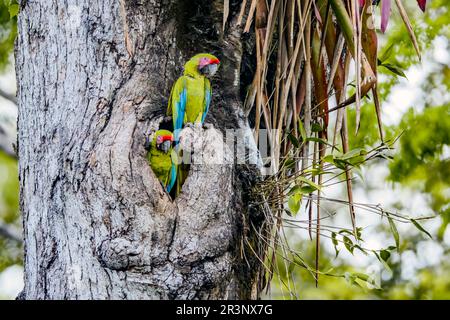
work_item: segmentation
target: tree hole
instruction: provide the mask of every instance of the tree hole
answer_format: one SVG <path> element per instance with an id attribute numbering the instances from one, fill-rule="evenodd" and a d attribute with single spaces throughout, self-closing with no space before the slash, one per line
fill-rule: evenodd
<path id="1" fill-rule="evenodd" d="M 167 134 L 172 134 L 172 140 L 173 138 L 173 122 L 172 117 L 167 116 L 154 119 L 150 124 L 145 140 L 145 149 L 147 150 L 147 154 L 146 158 L 151 170 L 153 171 L 164 189 L 170 196 L 173 201 L 181 192 L 181 187 L 186 181 L 190 168 L 189 164 L 180 163 L 181 156 L 180 155 L 182 151 L 176 151 L 173 140 L 169 152 L 160 147 L 161 143 L 156 147 L 159 150 L 152 150 L 155 146 L 156 141 L 152 141 L 159 138 L 154 135 L 162 135 L 161 140 L 163 144 L 167 138 Z M 176 164 L 176 175 L 175 182 L 171 181 L 173 172 L 171 167 L 166 178 L 164 178 L 164 174 L 169 168 L 169 160 Z"/>

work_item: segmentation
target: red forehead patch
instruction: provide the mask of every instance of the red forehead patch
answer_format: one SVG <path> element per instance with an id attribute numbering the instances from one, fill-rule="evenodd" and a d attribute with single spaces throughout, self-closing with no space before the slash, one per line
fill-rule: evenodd
<path id="1" fill-rule="evenodd" d="M 209 63 L 212 64 L 219 64 L 220 62 L 220 60 L 216 58 L 212 58 L 214 59 L 210 59 Z"/>
<path id="2" fill-rule="evenodd" d="M 163 142 L 166 141 L 173 141 L 173 136 L 171 135 L 161 135 L 163 136 L 159 136 L 161 137 Z"/>

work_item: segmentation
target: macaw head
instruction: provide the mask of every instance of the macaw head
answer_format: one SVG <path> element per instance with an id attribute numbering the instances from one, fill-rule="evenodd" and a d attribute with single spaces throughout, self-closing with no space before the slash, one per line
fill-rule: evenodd
<path id="1" fill-rule="evenodd" d="M 165 153 L 169 152 L 172 146 L 173 139 L 173 135 L 170 131 L 164 130 L 159 130 L 155 133 L 155 137 L 154 139 L 156 148 L 161 151 Z"/>
<path id="2" fill-rule="evenodd" d="M 196 74 L 200 74 L 208 77 L 212 77 L 217 72 L 220 62 L 218 58 L 211 54 L 202 53 L 196 55 L 189 60 L 185 65 L 185 73 L 194 75 Z"/>

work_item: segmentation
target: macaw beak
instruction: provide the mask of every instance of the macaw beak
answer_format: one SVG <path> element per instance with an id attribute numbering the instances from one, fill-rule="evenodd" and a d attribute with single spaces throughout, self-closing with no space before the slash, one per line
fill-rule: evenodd
<path id="1" fill-rule="evenodd" d="M 220 65 L 220 60 L 216 58 L 211 58 L 213 59 L 210 59 L 208 64 L 205 65 L 200 67 L 200 72 L 205 75 L 205 76 L 210 77 L 214 76 L 218 69 L 219 63 Z"/>
<path id="2" fill-rule="evenodd" d="M 165 153 L 168 153 L 172 145 L 173 140 L 173 136 L 171 135 L 162 135 L 157 138 L 163 141 L 157 144 L 157 148 Z"/>
<path id="3" fill-rule="evenodd" d="M 162 143 L 161 143 L 160 147 L 161 151 L 165 152 L 163 153 L 168 153 L 171 147 L 172 141 L 168 140 L 167 140 Z"/>

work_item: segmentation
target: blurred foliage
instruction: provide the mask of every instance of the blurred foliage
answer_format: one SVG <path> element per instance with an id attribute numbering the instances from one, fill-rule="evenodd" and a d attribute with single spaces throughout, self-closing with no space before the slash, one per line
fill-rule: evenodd
<path id="1" fill-rule="evenodd" d="M 317 289 L 313 277 L 306 269 L 295 268 L 291 278 L 287 279 L 286 268 L 280 259 L 278 262 L 279 276 L 275 276 L 272 285 L 272 292 L 265 298 L 282 299 L 315 299 L 338 300 L 365 299 L 392 299 L 396 300 L 409 299 L 423 300 L 428 299 L 450 299 L 450 264 L 447 262 L 435 268 L 423 268 L 418 270 L 412 279 L 402 279 L 401 274 L 402 265 L 398 253 L 394 262 L 390 264 L 392 272 L 390 275 L 385 271 L 378 269 L 376 261 L 368 267 L 368 274 L 380 284 L 381 289 L 374 288 L 363 281 L 352 281 L 349 275 L 362 271 L 342 261 L 328 259 L 331 255 L 323 255 L 320 264 L 329 267 L 333 266 L 332 273 L 345 276 L 339 277 L 322 277 Z M 296 248 L 304 254 L 305 260 L 314 259 L 314 246 L 302 241 Z M 294 282 L 297 296 L 290 296 L 283 282 L 289 284 L 294 288 Z M 448 252 L 446 256 L 448 262 Z"/>
<path id="2" fill-rule="evenodd" d="M 5 152 L 0 151 L 0 190 L 2 190 L 1 194 L 0 203 L 0 217 L 7 223 L 11 223 L 15 221 L 17 217 L 17 213 L 19 208 L 18 197 L 18 190 L 19 186 L 17 172 L 17 161 L 4 153 Z"/>
<path id="3" fill-rule="evenodd" d="M 430 49 L 434 39 L 438 36 L 443 36 L 450 39 L 450 25 L 448 22 L 450 4 L 450 0 L 435 0 L 428 1 L 425 15 L 418 9 L 415 1 L 407 1 L 408 12 L 421 47 L 422 53 Z M 420 62 L 414 50 L 414 48 L 407 34 L 405 26 L 399 20 L 398 15 L 393 15 L 392 19 L 392 23 L 386 33 L 385 42 L 379 49 L 380 53 L 379 57 L 382 57 L 389 48 L 390 53 L 385 61 L 397 67 L 401 70 L 406 70 L 412 66 Z M 392 86 L 399 83 L 399 77 L 384 67 L 379 67 L 378 72 L 387 76 L 378 86 L 382 102 L 388 96 L 391 91 Z"/>
<path id="4" fill-rule="evenodd" d="M 450 69 L 448 65 L 434 61 L 429 54 L 429 58 L 433 64 L 430 70 L 424 70 L 425 76 L 421 89 L 423 99 L 420 106 L 409 106 L 409 110 L 403 115 L 400 125 L 396 126 L 385 126 L 386 141 L 392 141 L 398 137 L 397 151 L 393 161 L 389 164 L 390 174 L 388 178 L 392 181 L 428 194 L 430 198 L 430 207 L 437 213 L 441 214 L 443 223 L 437 237 L 442 240 L 446 227 L 450 220 L 449 194 L 450 186 L 450 160 L 444 152 L 450 141 L 450 101 L 445 101 L 445 94 L 449 92 L 450 86 Z M 415 3 L 411 3 L 409 12 L 415 17 L 414 26 L 424 52 L 431 50 L 433 42 L 439 37 L 450 38 L 450 25 L 448 21 L 450 0 L 436 0 L 429 3 L 425 15 L 416 9 Z M 379 55 L 380 59 L 406 72 L 407 68 L 420 63 L 403 25 L 394 15 L 394 23 L 384 39 L 385 44 Z M 378 144 L 379 140 L 377 129 L 375 112 L 366 112 L 374 108 L 373 101 L 366 98 L 363 107 L 360 132 L 357 136 L 350 135 L 350 148 L 355 148 Z M 401 76 L 395 74 L 380 65 L 377 71 L 387 76 L 378 85 L 382 102 L 386 102 L 394 85 L 399 83 Z M 349 132 L 355 132 L 355 113 L 352 109 L 349 118 Z M 389 114 L 389 110 L 384 109 L 384 115 Z M 449 50 L 449 43 L 446 39 L 447 51 Z"/>
<path id="5" fill-rule="evenodd" d="M 386 142 L 396 141 L 393 160 L 389 162 L 381 158 L 376 160 L 384 166 L 389 166 L 389 179 L 399 188 L 410 188 L 427 196 L 429 208 L 441 216 L 441 227 L 432 234 L 434 240 L 443 240 L 445 231 L 450 219 L 450 163 L 448 151 L 450 136 L 450 102 L 447 95 L 450 87 L 450 69 L 448 65 L 435 61 L 432 50 L 434 41 L 439 37 L 444 38 L 449 52 L 450 27 L 448 21 L 450 0 L 435 0 L 428 3 L 427 11 L 424 15 L 417 9 L 415 1 L 408 2 L 408 10 L 421 46 L 422 52 L 428 61 L 429 70 L 422 67 L 424 79 L 417 89 L 422 92 L 418 105 L 410 105 L 397 126 L 384 126 Z M 282 260 L 277 261 L 281 277 L 274 277 L 272 289 L 272 298 L 290 298 L 285 286 L 294 284 L 299 299 L 450 299 L 450 269 L 448 244 L 424 239 L 423 235 L 415 232 L 402 232 L 398 251 L 392 250 L 385 266 L 381 268 L 380 284 L 381 290 L 368 287 L 366 283 L 344 275 L 367 273 L 367 268 L 355 268 L 350 261 L 339 258 L 331 259 L 333 253 L 322 254 L 320 260 L 321 270 L 333 267 L 331 273 L 338 276 L 322 276 L 317 289 L 313 274 L 306 268 L 293 268 L 292 279 L 288 279 L 286 269 Z M 379 62 L 388 64 L 395 72 L 379 64 L 378 69 L 380 80 L 378 87 L 383 108 L 383 117 L 390 117 L 387 102 L 394 87 L 407 77 L 409 68 L 421 63 L 418 58 L 404 26 L 397 15 L 392 15 L 390 25 L 385 36 L 380 35 Z M 380 144 L 373 98 L 371 94 L 364 98 L 361 108 L 361 122 L 358 135 L 354 135 L 356 111 L 351 107 L 348 112 L 349 138 L 350 149 L 369 148 Z M 420 245 L 427 241 L 440 245 L 444 252 L 437 265 L 424 265 L 417 269 L 412 277 L 403 277 L 402 272 L 409 261 L 408 254 L 418 259 L 424 255 Z M 310 262 L 314 261 L 314 245 L 301 240 L 295 247 L 306 261 Z M 381 223 L 375 231 L 387 235 L 393 231 L 387 226 Z M 380 262 L 370 256 L 366 256 L 369 266 L 380 266 Z M 356 183 L 360 187 L 369 187 L 364 184 Z M 328 252 L 322 247 L 321 252 Z"/>
<path id="6" fill-rule="evenodd" d="M 20 228 L 19 215 L 19 186 L 17 161 L 4 153 L 0 150 L 0 223 L 4 223 L 12 226 L 18 229 Z M 0 237 L 0 272 L 9 266 L 15 264 L 21 264 L 22 256 L 22 246 L 14 241 Z"/>
<path id="7" fill-rule="evenodd" d="M 0 0 L 0 71 L 3 71 L 5 67 L 10 61 L 11 53 L 14 48 L 14 42 L 17 34 L 16 13 L 17 15 L 18 5 L 16 1 L 6 0 Z"/>
<path id="8" fill-rule="evenodd" d="M 421 191 L 428 193 L 432 197 L 431 208 L 439 213 L 441 210 L 450 211 L 450 208 L 444 208 L 450 201 L 450 196 L 448 193 L 450 186 L 450 158 L 444 158 L 444 147 L 450 145 L 450 103 L 442 106 L 426 108 L 423 112 L 418 113 L 411 109 L 403 116 L 400 127 L 404 132 L 400 139 L 400 146 L 398 154 L 390 165 L 390 179 L 397 182 L 411 186 Z"/>

